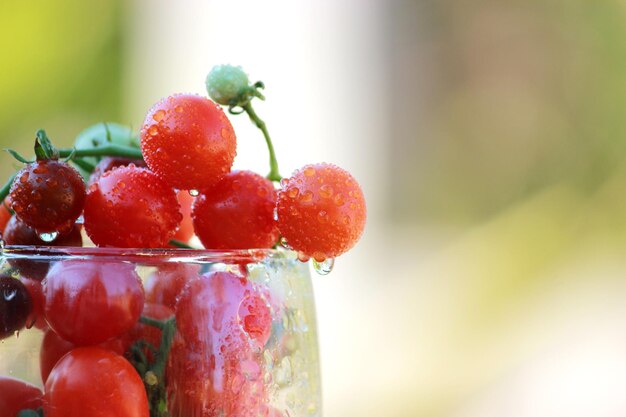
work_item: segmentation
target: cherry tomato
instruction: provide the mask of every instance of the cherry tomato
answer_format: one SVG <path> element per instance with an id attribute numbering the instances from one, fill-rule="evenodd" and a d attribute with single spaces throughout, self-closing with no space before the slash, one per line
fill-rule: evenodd
<path id="1" fill-rule="evenodd" d="M 66 163 L 58 160 L 44 160 L 28 164 L 18 172 L 10 190 L 11 207 L 22 221 L 40 233 L 48 233 L 69 230 L 82 211 L 85 199 L 85 185 L 81 176 L 76 170 Z"/>
<path id="2" fill-rule="evenodd" d="M 52 242 L 47 242 L 41 239 L 35 230 L 27 225 L 14 215 L 5 228 L 4 238 L 6 245 L 46 246 L 65 246 L 69 247 L 73 246 L 82 247 L 82 238 L 79 225 L 75 225 L 68 231 L 64 233 L 60 233 Z M 10 259 L 10 264 L 17 269 L 22 276 L 37 280 L 42 280 L 45 276 L 49 268 L 51 261 L 47 260 L 40 260 L 35 257 L 27 259 Z"/>
<path id="3" fill-rule="evenodd" d="M 51 372 L 45 384 L 44 407 L 44 417 L 77 417 L 81 416 L 98 417 L 149 417 L 149 407 L 146 392 L 141 378 L 129 362 L 121 356 L 105 349 L 94 347 L 81 347 L 73 350 L 66 354 L 56 365 Z"/>
<path id="4" fill-rule="evenodd" d="M 20 380 L 4 376 L 0 376 L 0 417 L 16 417 L 17 413 L 24 409 L 36 409 L 42 406 L 42 399 L 43 395 L 40 389 L 32 385 Z"/>
<path id="5" fill-rule="evenodd" d="M 117 167 L 124 166 L 128 166 L 132 164 L 137 167 L 147 167 L 144 161 L 140 159 L 133 159 L 121 157 L 103 157 L 100 161 L 95 167 L 94 171 L 90 175 L 88 183 L 89 186 L 97 182 L 103 174 Z"/>
<path id="6" fill-rule="evenodd" d="M 119 336 L 131 329 L 140 316 L 144 302 L 144 292 L 140 279 L 131 264 L 90 261 L 66 261 L 55 264 L 50 270 L 45 280 L 45 311 L 46 319 L 51 328 L 66 340 L 79 345 L 94 345 Z"/>
<path id="7" fill-rule="evenodd" d="M 279 192 L 277 208 L 279 231 L 293 249 L 320 262 L 328 258 L 335 257 L 345 252 L 355 245 L 362 233 L 365 225 L 366 215 L 365 199 L 358 183 L 348 172 L 334 165 L 322 163 L 314 165 L 308 165 L 297 171 L 288 179 L 281 181 L 282 188 Z"/>
<path id="8" fill-rule="evenodd" d="M 176 308 L 176 317 L 179 334 L 173 345 L 168 368 L 168 375 L 172 392 L 171 411 L 174 417 L 183 417 L 187 415 L 241 417 L 258 416 L 267 402 L 266 393 L 262 378 L 262 366 L 261 349 L 269 338 L 272 322 L 267 297 L 245 278 L 226 272 L 212 272 L 192 280 L 181 293 Z"/>
<path id="9" fill-rule="evenodd" d="M 174 236 L 174 239 L 184 242 L 188 242 L 194 234 L 193 221 L 191 217 L 192 204 L 196 197 L 191 196 L 186 190 L 180 190 L 177 194 L 177 198 L 181 208 L 181 213 L 183 217 L 181 222 L 179 228 Z"/>
<path id="10" fill-rule="evenodd" d="M 165 264 L 160 266 L 158 270 L 148 276 L 145 286 L 146 297 L 146 301 L 150 303 L 160 304 L 168 307 L 174 310 L 178 296 L 188 281 L 197 277 L 200 269 L 198 265 L 180 264 Z"/>
<path id="11" fill-rule="evenodd" d="M 28 291 L 24 285 L 20 280 L 4 275 L 0 275 L 0 340 L 12 336 L 15 332 L 20 330 L 25 326 L 33 308 L 33 302 Z"/>
<path id="12" fill-rule="evenodd" d="M 31 313 L 27 319 L 25 327 L 30 328 L 34 327 L 43 330 L 48 327 L 45 318 L 45 299 L 43 292 L 41 281 L 24 277 L 22 277 L 21 281 L 28 292 L 31 298 L 33 305 Z"/>
<path id="13" fill-rule="evenodd" d="M 11 214 L 9 210 L 8 206 L 10 205 L 5 202 L 1 203 L 0 204 L 0 234 L 2 234 L 4 230 L 12 215 Z"/>
<path id="14" fill-rule="evenodd" d="M 216 183 L 230 171 L 236 152 L 236 140 L 233 128 L 220 106 L 208 99 L 199 96 L 179 94 L 168 97 L 156 103 L 147 114 L 141 132 L 141 147 L 144 158 L 150 169 L 173 187 L 186 190 L 202 190 L 210 187 Z"/>
<path id="15" fill-rule="evenodd" d="M 165 247 L 173 236 L 182 218 L 174 190 L 168 186 L 153 173 L 148 170 L 131 165 L 126 167 L 119 167 L 107 172 L 95 183 L 90 186 L 86 201 L 84 213 L 84 225 L 88 235 L 99 246 L 150 248 L 155 247 Z"/>
<path id="16" fill-rule="evenodd" d="M 77 347 L 75 344 L 65 340 L 52 330 L 47 330 L 44 335 L 40 350 L 40 369 L 42 380 L 45 384 L 50 373 L 59 360 L 66 354 Z M 128 346 L 127 341 L 122 339 L 112 339 L 97 346 L 112 351 L 120 355 L 124 354 Z"/>
<path id="17" fill-rule="evenodd" d="M 249 171 L 233 171 L 213 187 L 200 194 L 194 203 L 192 216 L 196 233 L 206 248 L 217 249 L 269 248 L 275 245 L 278 239 L 278 228 L 273 216 L 276 203 L 276 194 L 272 182 L 257 174 Z"/>

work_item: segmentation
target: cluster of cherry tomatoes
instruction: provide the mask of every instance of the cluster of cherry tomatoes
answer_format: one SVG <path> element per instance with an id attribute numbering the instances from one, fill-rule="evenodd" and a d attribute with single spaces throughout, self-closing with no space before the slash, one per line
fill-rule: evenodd
<path id="1" fill-rule="evenodd" d="M 240 67 L 217 66 L 206 79 L 210 98 L 184 94 L 172 95 L 156 103 L 147 114 L 136 145 L 128 135 L 125 143 L 113 140 L 124 128 L 104 126 L 107 135 L 77 142 L 75 150 L 57 150 L 42 130 L 38 132 L 35 146 L 36 160 L 28 163 L 14 176 L 9 195 L 0 206 L 0 228 L 4 245 L 83 246 L 82 228 L 96 246 L 128 248 L 161 248 L 187 243 L 195 233 L 206 249 L 239 249 L 272 248 L 280 242 L 298 252 L 301 260 L 325 261 L 344 253 L 356 243 L 364 228 L 366 212 L 363 194 L 353 176 L 335 165 L 322 163 L 304 166 L 287 179 L 280 177 L 267 128 L 252 109 L 250 100 L 260 95 L 261 82 L 251 85 Z M 183 265 L 163 266 L 149 279 L 145 289 L 132 264 L 81 260 L 54 263 L 11 260 L 22 280 L 0 275 L 0 338 L 6 338 L 23 328 L 34 326 L 46 331 L 42 346 L 40 362 L 45 391 L 12 378 L 0 377 L 0 417 L 15 417 L 20 410 L 42 407 L 45 417 L 77 415 L 129 417 L 162 416 L 271 416 L 279 414 L 266 405 L 264 384 L 248 376 L 261 372 L 255 357 L 268 340 L 272 326 L 270 294 L 264 294 L 243 276 L 227 272 L 200 274 L 197 268 Z M 265 177 L 251 171 L 231 171 L 236 152 L 236 134 L 220 104 L 246 112 L 264 133 L 270 153 L 271 174 Z M 240 381 L 235 389 L 220 389 L 225 382 Z M 167 370 L 167 387 L 161 383 Z M 239 375 L 243 366 L 247 377 Z"/>
<path id="2" fill-rule="evenodd" d="M 281 236 L 286 245 L 300 253 L 302 259 L 314 258 L 318 262 L 341 255 L 354 245 L 363 231 L 366 211 L 363 194 L 358 184 L 348 172 L 334 165 L 324 163 L 305 166 L 282 181 L 277 191 L 272 180 L 281 178 L 274 168 L 268 178 L 249 171 L 231 171 L 236 152 L 236 137 L 233 127 L 219 104 L 198 95 L 177 94 L 162 99 L 148 111 L 140 135 L 141 158 L 110 157 L 102 159 L 93 170 L 86 186 L 80 174 L 67 163 L 58 159 L 58 153 L 46 137 L 40 134 L 36 147 L 37 159 L 18 172 L 12 185 L 9 204 L 17 219 L 5 232 L 5 242 L 11 244 L 33 244 L 32 240 L 18 239 L 16 229 L 31 228 L 37 235 L 58 234 L 61 239 L 71 234 L 80 215 L 84 214 L 84 229 L 97 246 L 148 248 L 167 247 L 171 239 L 186 241 L 194 232 L 207 249 L 271 248 L 278 243 Z M 222 91 L 232 92 L 232 85 L 224 82 L 224 68 L 234 70 L 238 67 L 222 66 L 210 79 L 209 91 L 224 102 Z M 252 112 L 250 104 L 250 85 L 241 85 L 242 92 L 230 102 Z M 184 198 L 185 190 L 193 196 Z M 265 125 L 257 122 L 267 134 Z M 75 155 L 73 160 L 85 162 Z"/>
<path id="3" fill-rule="evenodd" d="M 41 408 L 45 417 L 89 414 L 96 417 L 214 416 L 251 417 L 280 415 L 268 405 L 267 388 L 262 381 L 260 352 L 268 342 L 272 329 L 271 295 L 240 274 L 218 271 L 201 274 L 199 265 L 183 264 L 162 264 L 147 280 L 144 288 L 134 266 L 128 263 L 87 260 L 55 262 L 42 282 L 24 276 L 19 280 L 9 276 L 0 276 L 0 291 L 5 298 L 1 304 L 0 338 L 10 337 L 16 329 L 33 326 L 45 332 L 40 350 L 40 373 L 45 387 L 43 391 L 25 382 L 0 376 L 0 417 L 15 417 L 20 410 Z"/>

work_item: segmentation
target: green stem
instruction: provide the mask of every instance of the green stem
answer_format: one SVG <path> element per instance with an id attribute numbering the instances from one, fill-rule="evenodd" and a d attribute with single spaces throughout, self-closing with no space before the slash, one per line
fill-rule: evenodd
<path id="1" fill-rule="evenodd" d="M 143 156 L 139 148 L 113 144 L 108 144 L 108 145 L 90 148 L 80 149 L 69 148 L 63 149 L 59 149 L 59 157 L 68 157 L 73 154 L 74 157 L 87 157 L 110 156 L 124 157 L 134 159 L 143 159 Z"/>
<path id="2" fill-rule="evenodd" d="M 8 194 L 9 194 L 11 186 L 15 178 L 16 174 L 14 173 L 2 187 L 0 190 L 0 201 L 2 201 L 2 203 Z"/>
<path id="3" fill-rule="evenodd" d="M 270 172 L 266 177 L 272 181 L 280 181 L 282 177 L 279 172 L 278 165 L 273 145 L 265 123 L 256 113 L 253 108 L 250 102 L 248 102 L 242 107 L 256 126 L 261 130 L 263 134 L 268 148 L 270 160 Z"/>

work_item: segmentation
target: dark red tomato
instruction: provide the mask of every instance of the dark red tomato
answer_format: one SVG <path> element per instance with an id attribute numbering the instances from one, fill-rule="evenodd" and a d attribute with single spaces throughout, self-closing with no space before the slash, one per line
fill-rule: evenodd
<path id="1" fill-rule="evenodd" d="M 276 222 L 274 218 L 274 208 L 276 204 L 276 194 L 272 182 L 257 174 L 249 171 L 235 171 L 230 173 L 216 185 L 200 194 L 194 203 L 192 215 L 196 234 L 206 248 L 215 249 L 229 249 L 270 248 L 276 244 L 279 236 Z"/>
<path id="2" fill-rule="evenodd" d="M 65 339 L 77 345 L 94 345 L 120 336 L 132 328 L 140 316 L 144 302 L 144 292 L 140 279 L 132 265 L 128 264 L 91 261 L 67 261 L 55 264 L 50 270 L 44 282 L 46 320 L 52 329 Z"/>
<path id="3" fill-rule="evenodd" d="M 147 169 L 131 166 L 119 167 L 107 172 L 95 183 L 90 186 L 86 201 L 84 213 L 84 225 L 88 235 L 99 246 L 129 247 L 144 248 L 165 247 L 173 236 L 182 218 L 175 191 Z"/>
<path id="4" fill-rule="evenodd" d="M 78 247 L 82 246 L 82 238 L 80 230 L 80 225 L 74 225 L 69 231 L 59 234 L 57 238 L 50 242 L 47 242 L 41 239 L 35 230 L 27 225 L 14 215 L 7 225 L 5 231 L 4 238 L 6 245 L 49 246 L 63 246 L 70 247 L 74 246 Z M 40 260 L 35 257 L 28 259 L 13 259 L 9 261 L 13 267 L 17 268 L 20 274 L 26 277 L 37 280 L 42 280 L 48 271 L 51 260 Z"/>
<path id="5" fill-rule="evenodd" d="M 191 216 L 192 204 L 196 197 L 191 196 L 186 190 L 182 190 L 177 192 L 177 198 L 181 208 L 181 213 L 183 217 L 181 222 L 179 228 L 174 236 L 174 239 L 184 242 L 188 242 L 194 234 L 193 222 Z"/>
<path id="6" fill-rule="evenodd" d="M 147 167 L 146 163 L 140 159 L 135 159 L 120 157 L 114 157 L 108 156 L 101 159 L 89 177 L 88 186 L 98 181 L 103 174 L 117 167 L 124 166 L 128 166 L 132 164 L 137 167 Z"/>
<path id="7" fill-rule="evenodd" d="M 15 332 L 21 330 L 25 326 L 33 308 L 33 302 L 27 289 L 21 281 L 12 277 L 4 275 L 0 275 L 0 340 L 14 335 Z"/>
<path id="8" fill-rule="evenodd" d="M 48 327 L 45 318 L 45 299 L 43 292 L 41 281 L 24 277 L 21 280 L 27 290 L 31 298 L 33 305 L 32 311 L 27 320 L 26 327 L 30 328 L 34 327 L 43 330 Z"/>
<path id="9" fill-rule="evenodd" d="M 61 338 L 58 334 L 51 330 L 47 330 L 42 341 L 40 352 L 40 369 L 42 380 L 45 384 L 50 373 L 59 360 L 66 354 L 78 346 Z M 97 346 L 114 352 L 120 355 L 124 354 L 128 345 L 125 340 L 119 339 L 112 339 Z"/>
<path id="10" fill-rule="evenodd" d="M 304 167 L 293 174 L 291 178 L 281 181 L 282 188 L 279 192 L 277 209 L 279 228 L 281 234 L 293 249 L 320 262 L 339 255 L 353 247 L 359 239 L 364 229 L 366 218 L 366 206 L 363 193 L 358 183 L 348 172 L 332 164 L 321 163 Z"/>
<path id="11" fill-rule="evenodd" d="M 85 347 L 75 349 L 65 355 L 56 365 L 50 374 L 45 384 L 44 413 L 45 417 L 77 417 L 81 416 L 98 417 L 149 417 L 149 407 L 146 392 L 141 378 L 129 362 L 123 357 L 105 349 L 94 347 Z"/>
<path id="12" fill-rule="evenodd" d="M 199 265 L 179 264 L 165 264 L 160 266 L 158 270 L 148 276 L 145 286 L 146 301 L 150 303 L 159 304 L 169 307 L 170 309 L 174 309 L 176 304 L 177 298 L 180 293 L 188 281 L 194 278 L 198 277 Z"/>
<path id="13" fill-rule="evenodd" d="M 123 338 L 125 346 L 129 348 L 136 342 L 141 340 L 149 343 L 158 350 L 160 345 L 162 334 L 161 330 L 153 326 L 137 322 L 135 325 Z M 174 311 L 166 306 L 158 304 L 145 303 L 142 316 L 159 320 L 165 320 L 174 316 Z M 151 351 L 145 348 L 143 352 L 149 360 L 153 360 L 153 355 Z M 132 352 L 126 352 L 126 357 L 132 357 Z"/>
<path id="14" fill-rule="evenodd" d="M 66 163 L 58 160 L 46 160 L 32 163 L 27 165 L 18 172 L 12 185 L 10 195 L 12 208 L 20 219 L 40 233 L 49 232 L 68 231 L 82 212 L 85 199 L 85 185 L 81 176 L 76 170 Z"/>
<path id="15" fill-rule="evenodd" d="M 261 347 L 267 342 L 271 331 L 271 312 L 267 301 L 267 295 L 261 293 L 249 280 L 227 272 L 212 272 L 192 280 L 181 293 L 176 308 L 176 319 L 180 334 L 173 346 L 168 367 L 168 376 L 172 392 L 171 412 L 174 417 L 183 417 L 187 415 L 205 416 L 250 417 L 259 415 L 267 401 L 262 375 Z"/>
<path id="16" fill-rule="evenodd" d="M 141 148 L 146 162 L 151 169 L 171 186 L 179 189 L 188 190 L 192 189 L 201 190 L 211 187 L 230 171 L 236 152 L 236 137 L 232 126 L 220 106 L 208 99 L 200 96 L 180 94 L 168 97 L 156 103 L 147 113 L 141 132 Z"/>
<path id="17" fill-rule="evenodd" d="M 15 417 L 20 410 L 27 409 L 36 409 L 42 406 L 42 399 L 43 395 L 40 389 L 32 385 L 20 380 L 8 377 L 0 376 L 0 417 Z"/>

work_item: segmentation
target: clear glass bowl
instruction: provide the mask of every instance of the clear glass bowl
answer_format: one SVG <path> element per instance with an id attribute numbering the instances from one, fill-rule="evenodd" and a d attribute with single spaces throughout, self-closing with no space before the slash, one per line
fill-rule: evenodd
<path id="1" fill-rule="evenodd" d="M 145 290 L 145 302 L 141 322 L 134 322 L 133 327 L 97 345 L 121 354 L 137 369 L 145 384 L 147 392 L 157 387 L 158 394 L 148 397 L 153 417 L 160 414 L 154 409 L 166 403 L 170 417 L 206 417 L 321 416 L 321 394 L 315 309 L 308 265 L 298 261 L 295 253 L 281 250 L 212 251 L 180 249 L 145 250 L 108 248 L 29 247 L 7 246 L 0 253 L 0 273 L 24 283 L 30 295 L 33 311 L 24 327 L 0 341 L 0 376 L 23 380 L 44 390 L 45 379 L 60 378 L 63 369 L 51 369 L 63 354 L 78 345 L 94 345 L 94 339 L 76 341 L 76 334 L 92 329 L 97 337 L 109 335 L 107 325 L 123 321 L 115 310 L 121 296 L 91 283 L 94 277 L 112 282 L 122 274 L 138 275 Z M 162 360 L 163 375 L 153 372 L 164 344 L 169 345 L 166 358 Z M 0 303 L 14 302 L 13 291 L 0 290 Z M 90 299 L 96 293 L 111 301 L 103 306 Z M 165 329 L 174 330 L 172 338 L 164 338 Z M 92 295 L 81 300 L 81 291 L 91 291 Z M 108 313 L 94 319 L 100 310 Z"/>

